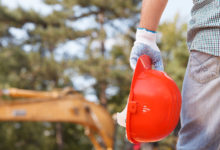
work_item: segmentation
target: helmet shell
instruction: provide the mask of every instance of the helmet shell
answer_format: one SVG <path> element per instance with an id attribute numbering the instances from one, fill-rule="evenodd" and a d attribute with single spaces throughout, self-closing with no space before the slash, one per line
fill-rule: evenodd
<path id="1" fill-rule="evenodd" d="M 126 124 L 126 131 L 129 142 L 130 140 L 132 143 L 145 142 L 153 142 L 158 141 L 164 138 L 170 134 L 175 128 L 179 120 L 181 105 L 181 95 L 179 89 L 175 83 L 166 73 L 159 71 L 151 69 L 151 62 L 150 58 L 146 55 L 142 55 L 138 60 L 137 64 L 132 81 L 129 98 L 128 104 Z"/>

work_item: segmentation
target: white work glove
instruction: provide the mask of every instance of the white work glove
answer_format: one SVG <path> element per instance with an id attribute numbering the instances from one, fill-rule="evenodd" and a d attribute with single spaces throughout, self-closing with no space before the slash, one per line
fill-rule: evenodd
<path id="1" fill-rule="evenodd" d="M 163 71 L 164 69 L 161 54 L 159 49 L 156 43 L 156 32 L 147 30 L 147 29 L 142 28 L 138 28 L 136 32 L 136 40 L 132 49 L 130 56 L 130 65 L 133 70 L 135 70 L 138 58 L 142 55 L 147 55 L 150 57 L 155 70 Z M 126 122 L 127 108 L 127 104 L 125 108 L 121 113 L 117 113 L 117 120 L 118 124 L 124 127 L 126 127 Z"/>
<path id="2" fill-rule="evenodd" d="M 138 28 L 136 34 L 136 40 L 132 49 L 130 56 L 130 65 L 133 70 L 135 69 L 138 58 L 142 55 L 148 55 L 151 59 L 155 69 L 161 71 L 165 70 L 164 69 L 161 54 L 159 49 L 156 43 L 156 32 L 147 30 L 147 29 L 142 28 Z"/>

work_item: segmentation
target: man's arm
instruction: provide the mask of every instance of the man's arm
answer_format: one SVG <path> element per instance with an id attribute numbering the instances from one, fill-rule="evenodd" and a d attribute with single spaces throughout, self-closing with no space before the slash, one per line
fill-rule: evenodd
<path id="1" fill-rule="evenodd" d="M 156 32 L 160 19 L 165 8 L 167 4 L 168 0 L 143 0 L 142 3 L 141 18 L 139 27 L 137 28 L 136 35 L 136 39 L 130 55 L 130 63 L 131 67 L 134 71 L 138 58 L 142 55 L 148 55 L 151 59 L 155 69 L 158 70 L 163 71 L 163 64 L 162 59 L 159 48 L 158 47 L 156 43 Z"/>
<path id="2" fill-rule="evenodd" d="M 130 63 L 131 67 L 134 71 L 138 58 L 142 55 L 148 55 L 151 59 L 154 66 L 156 70 L 163 71 L 163 64 L 162 59 L 159 48 L 157 47 L 156 42 L 156 32 L 151 32 L 156 30 L 157 29 L 160 19 L 168 0 L 143 0 L 142 7 L 141 15 L 141 19 L 139 27 L 141 27 L 137 29 L 136 36 L 136 40 L 132 49 L 130 56 Z M 125 108 L 121 113 L 117 113 L 117 122 L 122 126 L 126 127 L 126 122 L 127 106 L 127 104 Z"/>
<path id="3" fill-rule="evenodd" d="M 169 0 L 143 0 L 142 4 L 141 17 L 140 23 L 139 27 L 144 28 L 145 28 L 152 31 L 156 31 L 157 28 L 162 14 L 165 8 L 168 1 Z"/>

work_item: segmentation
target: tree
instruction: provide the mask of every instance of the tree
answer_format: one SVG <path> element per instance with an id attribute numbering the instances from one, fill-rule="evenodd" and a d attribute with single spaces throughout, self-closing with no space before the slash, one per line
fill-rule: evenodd
<path id="1" fill-rule="evenodd" d="M 138 1 L 130 0 L 125 2 L 121 0 L 117 1 L 105 1 L 105 2 L 97 0 L 84 1 L 80 0 L 69 1 L 65 0 L 45 0 L 44 2 L 49 6 L 59 5 L 61 9 L 59 10 L 54 10 L 51 14 L 44 16 L 32 10 L 28 11 L 21 8 L 11 10 L 4 6 L 0 6 L 0 18 L 2 21 L 0 25 L 2 28 L 0 29 L 2 54 L 2 60 L 7 61 L 6 57 L 3 55 L 9 55 L 10 59 L 6 64 L 2 62 L 1 66 L 6 69 L 2 73 L 1 79 L 2 77 L 1 87 L 5 87 L 12 86 L 29 89 L 46 90 L 64 86 L 70 84 L 70 77 L 65 76 L 65 71 L 73 70 L 68 67 L 68 60 L 59 62 L 54 59 L 54 51 L 59 45 L 71 40 L 81 39 L 83 38 L 88 41 L 84 47 L 86 56 L 82 60 L 75 58 L 74 62 L 75 71 L 96 79 L 96 83 L 93 87 L 98 98 L 103 106 L 107 107 L 107 99 L 111 99 L 106 93 L 107 89 L 111 86 L 120 90 L 116 91 L 121 95 L 114 98 L 118 98 L 117 102 L 122 103 L 124 102 L 129 90 L 129 84 L 131 76 L 131 71 L 127 70 L 128 66 L 128 48 L 124 52 L 123 49 L 124 45 L 115 44 L 113 51 L 109 52 L 106 47 L 106 41 L 108 38 L 107 28 L 111 28 L 111 30 L 123 32 L 121 28 L 115 26 L 115 22 L 119 21 L 128 21 L 130 17 L 136 18 Z M 21 40 L 16 40 L 13 36 L 10 31 L 11 28 L 24 29 L 29 38 Z M 92 17 L 92 21 L 95 25 L 82 30 L 78 29 L 71 25 L 72 23 L 86 19 L 89 24 L 90 21 Z M 112 98 L 111 103 L 108 108 L 113 112 L 119 106 L 114 104 Z M 31 149 L 28 145 L 33 145 L 25 138 L 25 146 Z M 31 52 L 25 52 L 25 46 L 31 46 Z M 94 66 L 88 67 L 83 64 L 88 63 Z M 39 134 L 37 135 L 38 139 L 45 139 Z M 33 26 L 32 30 L 26 27 L 31 24 Z M 2 144 L 4 146 L 8 146 L 16 149 L 12 145 Z M 116 87 L 119 85 L 126 87 L 123 89 Z M 39 147 L 48 147 L 45 145 L 34 146 Z M 18 148 L 25 149 L 24 145 L 22 145 Z M 77 8 L 81 10 L 82 14 L 79 14 Z M 97 46 L 93 47 L 94 43 L 98 43 Z M 85 140 L 87 145 L 89 145 L 88 141 Z M 80 66 L 76 66 L 75 64 L 79 64 Z M 12 130 L 16 135 L 16 131 Z M 64 145 L 64 149 L 68 147 Z M 66 136 L 65 129 L 63 130 Z M 25 124 L 20 125 L 25 126 Z"/>

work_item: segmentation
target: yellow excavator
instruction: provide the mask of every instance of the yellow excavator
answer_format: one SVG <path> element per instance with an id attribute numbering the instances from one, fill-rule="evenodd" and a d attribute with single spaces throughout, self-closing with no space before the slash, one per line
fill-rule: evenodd
<path id="1" fill-rule="evenodd" d="M 0 95 L 7 95 L 16 98 L 21 98 L 18 100 L 8 101 L 0 100 L 0 121 L 35 121 L 58 122 L 70 122 L 75 124 L 79 124 L 85 127 L 85 133 L 89 138 L 93 144 L 96 150 L 113 150 L 114 126 L 114 121 L 111 116 L 101 105 L 88 101 L 79 93 L 70 88 L 65 89 L 61 91 L 57 91 L 45 92 L 26 90 L 13 88 L 8 89 L 0 90 Z"/>

